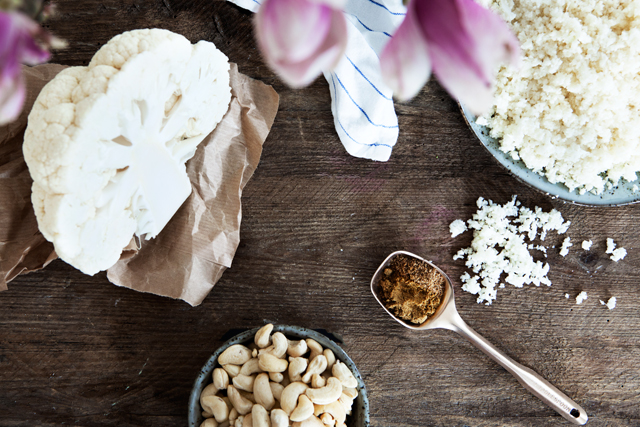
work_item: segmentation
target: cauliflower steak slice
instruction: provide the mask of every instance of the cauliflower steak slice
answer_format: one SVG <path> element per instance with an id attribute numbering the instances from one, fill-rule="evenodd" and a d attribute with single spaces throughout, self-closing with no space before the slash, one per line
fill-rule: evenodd
<path id="1" fill-rule="evenodd" d="M 52 242 L 59 257 L 87 274 L 94 274 L 114 265 L 134 234 L 148 239 L 157 236 L 193 190 L 184 165 L 195 153 L 197 146 L 218 124 L 226 112 L 231 98 L 228 59 L 210 42 L 201 41 L 193 45 L 184 37 L 165 30 L 151 29 L 127 32 L 115 37 L 99 50 L 87 67 L 73 67 L 64 70 L 43 88 L 29 116 L 23 146 L 24 156 L 33 180 L 32 200 L 39 227 L 46 239 Z"/>

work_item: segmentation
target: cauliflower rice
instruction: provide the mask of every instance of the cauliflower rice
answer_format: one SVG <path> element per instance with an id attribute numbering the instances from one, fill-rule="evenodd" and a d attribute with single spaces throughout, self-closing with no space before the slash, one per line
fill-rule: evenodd
<path id="1" fill-rule="evenodd" d="M 621 180 L 636 181 L 640 166 L 640 3 L 636 0 L 479 0 L 482 5 L 492 8 L 508 22 L 521 42 L 523 62 L 519 70 L 504 68 L 498 73 L 493 111 L 489 116 L 479 119 L 478 123 L 490 126 L 492 137 L 501 139 L 501 149 L 516 159 L 522 159 L 527 167 L 545 176 L 552 183 L 564 183 L 571 191 L 600 193 Z"/>

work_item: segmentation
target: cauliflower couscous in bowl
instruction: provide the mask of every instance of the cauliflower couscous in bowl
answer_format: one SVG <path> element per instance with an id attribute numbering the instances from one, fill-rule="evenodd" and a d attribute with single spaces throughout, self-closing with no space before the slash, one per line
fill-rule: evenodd
<path id="1" fill-rule="evenodd" d="M 477 119 L 462 106 L 462 112 L 474 133 L 497 160 L 523 181 L 555 197 L 584 205 L 623 205 L 640 201 L 638 174 L 640 170 L 640 50 L 640 6 L 632 0 L 577 1 L 535 0 L 481 0 L 482 4 L 493 9 L 508 22 L 520 41 L 523 54 L 522 66 L 517 70 L 504 68 L 498 73 L 493 110 L 488 114 Z"/>

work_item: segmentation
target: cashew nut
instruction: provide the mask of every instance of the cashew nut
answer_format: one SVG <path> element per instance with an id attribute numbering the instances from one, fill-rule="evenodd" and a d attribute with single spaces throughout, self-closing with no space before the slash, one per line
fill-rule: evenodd
<path id="1" fill-rule="evenodd" d="M 222 368 L 226 371 L 228 375 L 232 378 L 240 374 L 241 366 L 228 364 L 227 365 L 223 365 Z"/>
<path id="2" fill-rule="evenodd" d="M 280 332 L 276 332 L 271 336 L 272 341 L 272 345 L 265 349 L 260 349 L 259 354 L 269 353 L 279 358 L 283 358 L 288 350 L 288 340 L 285 335 Z"/>
<path id="3" fill-rule="evenodd" d="M 239 415 L 237 419 L 236 418 L 234 427 L 243 427 L 243 423 L 244 415 Z"/>
<path id="4" fill-rule="evenodd" d="M 249 413 L 245 415 L 242 421 L 242 427 L 253 427 L 252 418 L 252 414 L 250 411 Z"/>
<path id="5" fill-rule="evenodd" d="M 285 412 L 281 409 L 275 409 L 271 411 L 271 427 L 289 427 L 289 418 Z"/>
<path id="6" fill-rule="evenodd" d="M 212 414 L 217 422 L 220 423 L 226 421 L 228 418 L 229 413 L 229 409 L 226 403 L 221 397 L 217 396 L 213 396 L 209 396 L 201 397 L 201 404 L 206 411 Z"/>
<path id="7" fill-rule="evenodd" d="M 322 413 L 326 413 L 330 414 L 335 421 L 338 426 L 344 423 L 346 419 L 346 414 L 345 410 L 343 406 L 339 401 L 335 401 L 322 407 Z"/>
<path id="8" fill-rule="evenodd" d="M 319 418 L 314 415 L 313 415 L 303 421 L 292 423 L 292 427 L 326 427 Z"/>
<path id="9" fill-rule="evenodd" d="M 236 344 L 231 346 L 222 352 L 218 358 L 218 363 L 223 366 L 229 364 L 238 365 L 242 365 L 252 358 L 252 351 L 248 348 L 240 344 Z"/>
<path id="10" fill-rule="evenodd" d="M 308 348 L 307 344 L 305 340 L 301 340 L 299 341 L 289 341 L 288 347 L 287 354 L 292 357 L 299 357 L 303 355 L 307 352 Z"/>
<path id="11" fill-rule="evenodd" d="M 253 393 L 242 390 L 238 390 L 241 396 L 248 400 L 253 404 L 257 403 L 255 401 L 255 399 Z"/>
<path id="12" fill-rule="evenodd" d="M 264 353 L 259 356 L 259 366 L 263 371 L 268 372 L 283 372 L 288 368 L 288 363 L 286 359 L 281 359 L 269 353 Z"/>
<path id="13" fill-rule="evenodd" d="M 296 407 L 299 395 L 303 394 L 309 388 L 308 385 L 302 382 L 291 382 L 282 392 L 280 402 L 281 407 L 289 416 Z"/>
<path id="14" fill-rule="evenodd" d="M 323 348 L 318 342 L 310 338 L 305 340 L 308 347 L 310 349 L 310 353 L 309 360 L 313 360 L 316 356 L 321 355 L 323 352 Z"/>
<path id="15" fill-rule="evenodd" d="M 227 387 L 227 394 L 233 406 L 238 412 L 239 414 L 244 415 L 248 414 L 251 410 L 253 403 L 245 398 L 240 393 L 232 384 Z"/>
<path id="16" fill-rule="evenodd" d="M 270 427 L 270 419 L 269 415 L 267 411 L 263 406 L 257 404 L 253 406 L 251 414 L 252 416 L 252 424 L 256 427 Z"/>
<path id="17" fill-rule="evenodd" d="M 335 419 L 333 418 L 331 414 L 327 413 L 323 413 L 320 417 L 321 421 L 327 426 L 333 427 L 336 423 Z"/>
<path id="18" fill-rule="evenodd" d="M 335 355 L 331 349 L 325 349 L 322 354 L 326 357 L 327 361 L 327 370 L 331 370 L 333 366 L 336 361 L 336 359 Z"/>
<path id="19" fill-rule="evenodd" d="M 203 397 L 212 396 L 217 394 L 218 390 L 213 384 L 208 384 L 202 391 L 200 395 L 200 397 L 201 403 Z"/>
<path id="20" fill-rule="evenodd" d="M 273 329 L 273 324 L 267 324 L 259 329 L 254 337 L 254 341 L 256 345 L 260 348 L 264 348 L 268 346 L 270 342 L 270 335 Z"/>
<path id="21" fill-rule="evenodd" d="M 350 388 L 354 388 L 357 387 L 358 383 L 348 367 L 343 363 L 336 361 L 332 369 L 332 373 L 335 377 L 339 379 L 343 386 Z"/>
<path id="22" fill-rule="evenodd" d="M 252 358 L 242 365 L 242 367 L 240 371 L 240 374 L 245 375 L 253 375 L 253 374 L 262 372 L 262 371 L 259 366 L 259 362 L 257 358 Z"/>
<path id="23" fill-rule="evenodd" d="M 309 383 L 311 380 L 313 374 L 322 374 L 326 370 L 327 364 L 327 360 L 325 356 L 320 354 L 313 359 L 312 359 L 302 379 L 303 383 Z"/>
<path id="24" fill-rule="evenodd" d="M 313 374 L 312 376 L 311 383 L 311 387 L 316 388 L 320 388 L 325 386 L 326 384 L 326 379 L 322 376 L 318 374 Z"/>
<path id="25" fill-rule="evenodd" d="M 343 406 L 344 409 L 347 415 L 351 415 L 352 409 L 352 407 L 354 399 L 352 399 L 346 395 L 343 392 L 338 400 Z"/>
<path id="26" fill-rule="evenodd" d="M 233 378 L 232 382 L 235 387 L 240 390 L 244 390 L 248 392 L 253 392 L 254 383 L 255 379 L 255 376 L 249 376 L 241 374 Z"/>
<path id="27" fill-rule="evenodd" d="M 301 381 L 302 375 L 307 368 L 308 364 L 308 359 L 301 357 L 289 357 L 289 365 L 288 370 L 289 380 L 292 382 Z"/>
<path id="28" fill-rule="evenodd" d="M 354 388 L 343 387 L 343 393 L 352 400 L 356 398 L 358 394 L 358 391 Z"/>
<path id="29" fill-rule="evenodd" d="M 290 420 L 294 422 L 298 421 L 302 421 L 308 418 L 313 415 L 314 411 L 314 406 L 310 399 L 305 395 L 303 394 L 298 397 L 298 404 L 290 415 Z"/>
<path id="30" fill-rule="evenodd" d="M 277 372 L 270 372 L 269 375 L 270 380 L 274 382 L 279 383 L 283 381 L 284 377 L 285 376 L 281 373 Z"/>
<path id="31" fill-rule="evenodd" d="M 310 399 L 313 403 L 318 404 L 326 405 L 330 403 L 334 402 L 338 400 L 342 393 L 342 385 L 338 379 L 334 377 L 332 377 L 327 380 L 327 385 L 321 388 L 316 389 L 310 388 L 305 391 L 305 393 Z"/>
<path id="32" fill-rule="evenodd" d="M 270 382 L 269 381 L 269 386 L 271 390 L 273 396 L 275 400 L 279 402 L 281 398 L 282 390 L 283 392 L 284 388 L 285 387 L 278 383 Z"/>
<path id="33" fill-rule="evenodd" d="M 232 408 L 229 413 L 228 420 L 233 423 L 238 417 L 239 414 L 235 408 Z"/>
<path id="34" fill-rule="evenodd" d="M 215 419 L 211 418 L 207 419 L 199 426 L 202 427 L 217 427 L 219 426 L 218 422 L 215 421 Z"/>
<path id="35" fill-rule="evenodd" d="M 220 368 L 214 368 L 212 375 L 213 383 L 216 389 L 220 390 L 225 389 L 229 384 L 229 375 L 224 369 Z"/>
<path id="36" fill-rule="evenodd" d="M 268 374 L 262 373 L 256 377 L 254 385 L 254 397 L 256 401 L 256 404 L 262 405 L 266 410 L 271 410 L 274 405 L 275 401 L 270 385 L 269 378 Z"/>

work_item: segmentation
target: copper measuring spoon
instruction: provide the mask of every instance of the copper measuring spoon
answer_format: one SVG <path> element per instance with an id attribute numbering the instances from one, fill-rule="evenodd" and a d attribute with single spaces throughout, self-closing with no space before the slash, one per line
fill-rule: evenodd
<path id="1" fill-rule="evenodd" d="M 589 420 L 585 410 L 531 369 L 519 364 L 499 350 L 471 328 L 463 321 L 456 309 L 452 283 L 448 276 L 434 264 L 412 253 L 404 251 L 397 251 L 389 255 L 382 263 L 374 275 L 371 282 L 371 289 L 374 296 L 383 308 L 398 322 L 409 329 L 418 330 L 434 329 L 439 328 L 451 330 L 466 338 L 474 345 L 513 375 L 523 386 L 565 418 L 576 425 L 584 425 Z M 442 301 L 435 313 L 422 324 L 416 325 L 400 319 L 388 310 L 379 298 L 379 283 L 382 272 L 390 263 L 393 258 L 401 254 L 421 260 L 436 269 L 445 279 L 445 289 Z"/>

